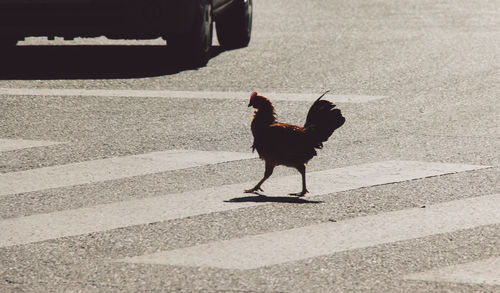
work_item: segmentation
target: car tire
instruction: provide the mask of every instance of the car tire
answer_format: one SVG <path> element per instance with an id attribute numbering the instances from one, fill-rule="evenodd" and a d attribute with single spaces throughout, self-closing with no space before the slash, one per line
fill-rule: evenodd
<path id="1" fill-rule="evenodd" d="M 195 23 L 191 32 L 185 34 L 170 36 L 167 40 L 167 45 L 174 50 L 175 54 L 184 65 L 193 66 L 205 66 L 210 58 L 212 44 L 213 28 L 212 6 L 210 0 L 200 0 L 197 9 Z"/>
<path id="2" fill-rule="evenodd" d="M 221 46 L 231 49 L 245 47 L 249 44 L 251 35 L 252 21 L 252 0 L 235 0 L 235 3 L 222 15 L 216 20 L 216 31 L 218 40 Z"/>

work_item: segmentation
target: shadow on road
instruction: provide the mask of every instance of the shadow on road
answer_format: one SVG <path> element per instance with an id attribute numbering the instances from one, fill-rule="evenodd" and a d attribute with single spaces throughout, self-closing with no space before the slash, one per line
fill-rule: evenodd
<path id="1" fill-rule="evenodd" d="M 172 52 L 167 46 L 141 45 L 136 46 L 114 45 L 69 45 L 65 46 L 51 45 L 44 46 L 19 46 L 2 52 L 0 59 L 0 79 L 8 80 L 53 79 L 105 79 L 150 77 L 175 74 L 185 70 L 196 69 L 196 67 L 180 64 Z M 212 49 L 212 58 L 223 52 L 221 47 L 215 45 Z"/>
<path id="2" fill-rule="evenodd" d="M 323 201 L 319 201 L 309 200 L 303 198 L 287 196 L 268 196 L 261 194 L 257 194 L 259 195 L 255 195 L 242 197 L 233 198 L 225 201 L 223 202 L 266 202 L 283 203 L 306 204 L 316 204 L 323 203 Z"/>

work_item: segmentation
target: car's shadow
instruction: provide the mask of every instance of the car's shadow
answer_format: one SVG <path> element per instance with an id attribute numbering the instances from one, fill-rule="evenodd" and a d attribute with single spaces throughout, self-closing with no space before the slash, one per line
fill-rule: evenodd
<path id="1" fill-rule="evenodd" d="M 53 79 L 106 79 L 151 77 L 175 74 L 184 70 L 197 69 L 195 67 L 180 63 L 172 51 L 167 46 L 151 45 L 106 45 L 102 46 L 94 45 L 44 45 L 40 46 L 19 46 L 3 51 L 0 56 L 0 79 L 8 80 Z M 223 52 L 221 47 L 215 45 L 212 49 L 212 58 Z"/>

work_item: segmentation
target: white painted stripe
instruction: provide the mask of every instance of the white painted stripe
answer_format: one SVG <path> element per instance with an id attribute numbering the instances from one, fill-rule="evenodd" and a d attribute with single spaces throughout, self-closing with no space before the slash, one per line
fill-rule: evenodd
<path id="1" fill-rule="evenodd" d="M 494 257 L 488 259 L 436 269 L 424 272 L 407 275 L 403 279 L 415 280 L 432 281 L 442 282 L 465 283 L 495 285 L 500 285 L 500 257 Z"/>
<path id="2" fill-rule="evenodd" d="M 73 40 L 65 40 L 60 37 L 55 37 L 54 40 L 49 40 L 45 37 L 27 37 L 22 41 L 18 41 L 17 46 L 35 46 L 46 45 L 69 46 L 75 45 L 78 46 L 96 45 L 109 46 L 149 46 L 153 45 L 160 46 L 165 46 L 166 41 L 161 38 L 144 40 L 109 39 L 105 37 L 83 38 L 76 38 Z"/>
<path id="3" fill-rule="evenodd" d="M 145 154 L 104 159 L 41 168 L 17 172 L 0 174 L 0 196 L 4 195 L 43 190 L 48 189 L 117 179 L 148 174 L 193 167 L 230 161 L 254 158 L 255 154 L 247 153 L 225 152 L 214 152 L 187 150 L 169 150 L 171 151 L 157 152 Z"/>
<path id="4" fill-rule="evenodd" d="M 43 96 L 70 96 L 113 97 L 170 98 L 208 99 L 225 99 L 248 100 L 251 92 L 233 92 L 211 91 L 182 91 L 160 90 L 111 90 L 89 89 L 50 89 L 28 88 L 21 89 L 17 88 L 0 88 L 0 95 Z M 282 93 L 262 92 L 261 94 L 267 97 L 273 101 L 313 101 L 318 98 L 321 93 L 307 93 L 303 94 L 297 93 Z M 324 97 L 335 103 L 363 103 L 385 98 L 387 96 L 353 95 L 336 95 L 328 94 Z"/>
<path id="5" fill-rule="evenodd" d="M 181 218 L 203 214 L 266 204 L 266 202 L 255 202 L 255 195 L 241 193 L 246 188 L 252 187 L 256 182 L 249 182 L 242 184 L 227 185 L 200 190 L 100 205 L 96 206 L 17 218 L 13 218 L 0 221 L 0 247 L 46 240 L 62 237 L 109 230 L 124 227 Z M 384 184 L 456 172 L 486 168 L 485 166 L 415 162 L 411 161 L 389 161 L 308 173 L 309 189 L 313 195 L 326 194 L 380 184 Z M 288 176 L 279 178 L 271 178 L 265 185 L 266 194 L 284 195 L 291 191 L 299 191 L 300 185 L 300 176 Z M 240 198 L 230 201 L 235 196 Z"/>
<path id="6" fill-rule="evenodd" d="M 331 222 L 293 229 L 251 236 L 230 240 L 213 242 L 196 246 L 129 258 L 119 260 L 123 262 L 223 268 L 230 269 L 251 269 L 325 255 L 333 254 L 339 252 L 417 238 L 487 225 L 500 223 L 500 194 L 476 197 L 433 205 L 426 208 L 415 208 L 350 219 L 335 223 Z"/>
<path id="7" fill-rule="evenodd" d="M 63 142 L 45 141 L 32 140 L 14 139 L 0 139 L 0 152 L 9 151 L 28 148 L 37 147 L 48 146 L 53 145 L 60 144 Z"/>

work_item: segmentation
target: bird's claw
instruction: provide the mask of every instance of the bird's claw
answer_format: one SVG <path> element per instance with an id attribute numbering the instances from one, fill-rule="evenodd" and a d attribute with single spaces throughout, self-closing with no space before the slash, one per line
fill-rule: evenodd
<path id="1" fill-rule="evenodd" d="M 288 195 L 293 196 L 302 197 L 307 193 L 310 191 L 306 190 L 302 190 L 301 192 L 295 193 L 291 193 Z"/>
<path id="2" fill-rule="evenodd" d="M 259 191 L 264 191 L 259 187 L 255 187 L 250 189 L 244 190 L 245 193 L 257 193 Z"/>

